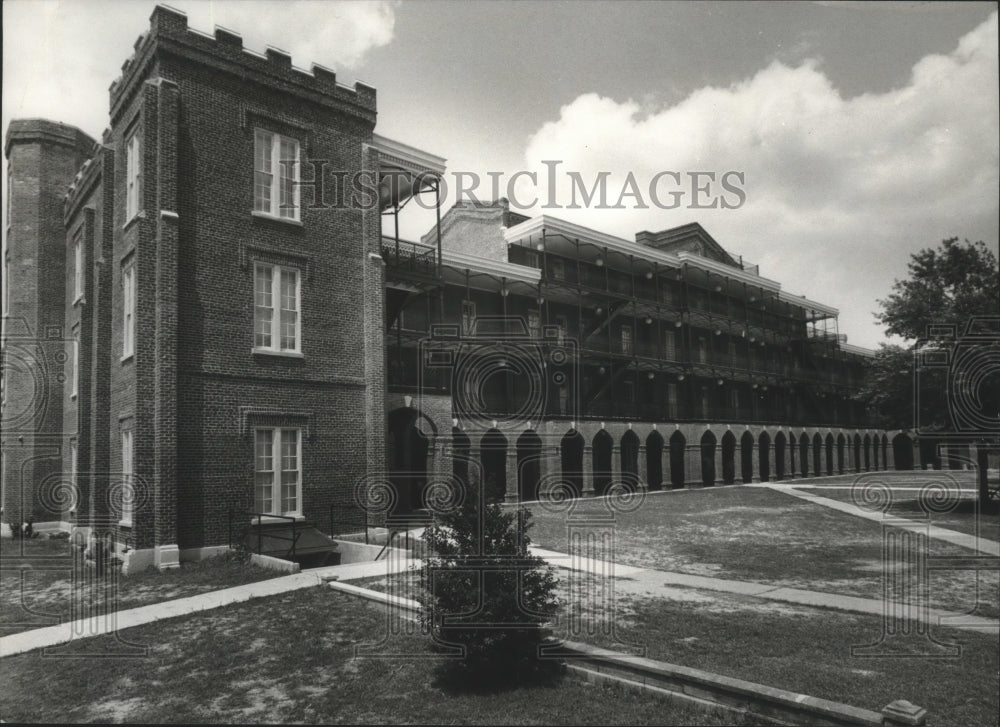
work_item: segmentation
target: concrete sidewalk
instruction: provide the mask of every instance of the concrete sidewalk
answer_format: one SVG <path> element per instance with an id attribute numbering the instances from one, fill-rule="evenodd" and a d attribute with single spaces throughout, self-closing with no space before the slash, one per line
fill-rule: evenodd
<path id="1" fill-rule="evenodd" d="M 917 533 L 926 533 L 929 537 L 963 547 L 985 555 L 1000 557 L 1000 543 L 983 538 L 925 523 L 893 516 L 887 516 L 881 512 L 874 512 L 852 504 L 812 494 L 796 489 L 796 485 L 792 484 L 785 485 L 769 483 L 759 483 L 752 486 L 775 490 L 810 502 L 825 507 L 869 520 L 890 525 L 894 527 Z"/>
<path id="2" fill-rule="evenodd" d="M 543 558 L 552 566 L 602 577 L 614 577 L 616 591 L 684 600 L 706 600 L 696 595 L 697 591 L 723 592 L 780 602 L 874 615 L 884 615 L 887 609 L 930 624 L 994 634 L 1000 633 L 997 620 L 932 609 L 911 608 L 878 600 L 742 581 L 715 578 L 641 568 L 536 548 L 531 551 Z M 295 574 L 146 606 L 23 632 L 0 638 L 0 658 L 114 632 L 167 619 L 206 611 L 233 604 L 316 586 L 332 580 L 340 582 L 394 574 L 421 567 L 419 559 L 391 557 L 385 560 L 355 563 L 308 570 Z"/>
<path id="3" fill-rule="evenodd" d="M 420 560 L 392 558 L 384 560 L 358 563 L 307 570 L 299 573 L 135 608 L 30 630 L 0 638 L 0 658 L 114 632 L 167 619 L 206 611 L 229 605 L 320 585 L 333 578 L 352 580 L 401 572 L 420 565 Z"/>
<path id="4" fill-rule="evenodd" d="M 692 597 L 691 590 L 716 591 L 793 604 L 872 615 L 893 615 L 934 625 L 1000 635 L 1000 621 L 977 616 L 872 599 L 743 581 L 717 578 L 635 567 L 540 549 L 532 547 L 531 551 L 555 567 L 588 573 L 595 576 L 615 577 L 615 592 L 685 600 L 706 600 Z"/>

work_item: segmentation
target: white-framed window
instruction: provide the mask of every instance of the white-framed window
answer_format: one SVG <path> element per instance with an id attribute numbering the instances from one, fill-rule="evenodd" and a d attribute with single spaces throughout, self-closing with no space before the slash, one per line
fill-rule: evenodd
<path id="1" fill-rule="evenodd" d="M 663 334 L 664 338 L 664 355 L 665 359 L 672 361 L 676 360 L 676 341 L 675 332 L 672 330 L 664 330 Z"/>
<path id="2" fill-rule="evenodd" d="M 633 355 L 633 336 L 631 327 L 623 326 L 621 329 L 621 352 L 625 355 Z"/>
<path id="3" fill-rule="evenodd" d="M 254 281 L 254 350 L 265 351 L 300 353 L 300 271 L 295 268 L 257 262 L 255 266 Z"/>
<path id="4" fill-rule="evenodd" d="M 462 300 L 462 335 L 473 335 L 475 326 L 476 314 L 476 306 L 475 302 L 467 300 Z"/>
<path id="5" fill-rule="evenodd" d="M 533 337 L 537 338 L 541 338 L 541 320 L 540 311 L 536 309 L 529 309 L 527 318 L 528 334 Z"/>
<path id="6" fill-rule="evenodd" d="M 129 221 L 137 215 L 140 209 L 141 189 L 141 160 L 140 137 L 137 129 L 129 135 L 126 142 L 126 207 L 125 222 Z"/>
<path id="7" fill-rule="evenodd" d="M 84 296 L 84 255 L 82 235 L 78 233 L 75 237 L 73 245 L 74 249 L 74 301 L 78 301 Z"/>
<path id="8" fill-rule="evenodd" d="M 3 305 L 2 310 L 4 315 L 8 314 L 10 307 L 10 258 L 9 253 L 5 253 L 4 258 L 4 268 L 2 284 L 4 292 L 3 295 Z"/>
<path id="9" fill-rule="evenodd" d="M 121 516 L 122 522 L 131 524 L 134 516 L 134 461 L 133 430 L 124 428 L 121 433 L 121 452 L 122 462 L 121 483 L 122 487 Z"/>
<path id="10" fill-rule="evenodd" d="M 70 445 L 70 474 L 71 484 L 74 494 L 78 491 L 78 442 L 75 440 L 71 440 Z"/>
<path id="11" fill-rule="evenodd" d="M 254 140 L 254 211 L 286 219 L 299 220 L 299 142 L 295 139 L 256 128 Z"/>
<path id="12" fill-rule="evenodd" d="M 260 428 L 255 430 L 254 462 L 255 478 L 255 511 L 259 513 L 285 516 L 301 514 L 301 495 L 302 467 L 300 430 L 295 428 Z"/>
<path id="13" fill-rule="evenodd" d="M 565 341 L 568 329 L 568 319 L 566 315 L 555 315 L 555 321 L 558 331 L 557 342 L 562 345 Z"/>
<path id="14" fill-rule="evenodd" d="M 126 359 L 134 354 L 135 328 L 135 265 L 130 260 L 122 269 L 122 298 L 123 302 L 122 335 L 123 346 L 122 351 L 122 358 Z"/>
<path id="15" fill-rule="evenodd" d="M 73 329 L 73 337 L 71 345 L 72 349 L 71 354 L 71 396 L 75 398 L 78 394 L 79 368 L 79 359 L 80 337 L 79 328 L 78 326 Z"/>
<path id="16" fill-rule="evenodd" d="M 678 385 L 673 382 L 668 382 L 667 387 L 667 414 L 671 417 L 676 417 L 678 413 Z"/>

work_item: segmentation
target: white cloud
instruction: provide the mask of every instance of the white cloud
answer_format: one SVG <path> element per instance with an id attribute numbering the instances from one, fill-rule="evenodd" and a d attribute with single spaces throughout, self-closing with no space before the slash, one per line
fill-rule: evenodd
<path id="1" fill-rule="evenodd" d="M 659 229 L 698 220 L 729 250 L 761 264 L 761 274 L 779 280 L 785 288 L 841 308 L 841 331 L 849 333 L 852 342 L 872 346 L 882 337 L 871 321 L 877 298 L 885 297 L 894 278 L 904 276 L 910 253 L 951 236 L 983 239 L 996 248 L 998 209 L 998 139 L 997 14 L 963 37 L 953 53 L 921 58 L 906 85 L 888 92 L 843 98 L 813 59 L 791 68 L 777 60 L 748 78 L 727 88 L 702 88 L 675 105 L 650 113 L 635 101 L 620 102 L 593 94 L 580 96 L 562 108 L 558 119 L 542 126 L 529 141 L 525 155 L 527 168 L 542 171 L 542 160 L 562 160 L 560 171 L 577 170 L 587 179 L 601 171 L 610 171 L 609 202 L 613 204 L 630 170 L 643 188 L 657 171 L 744 171 L 747 201 L 740 209 L 561 210 L 553 214 L 629 238 L 642 229 Z M 568 202 L 568 184 L 560 184 L 558 198 Z"/>
<path id="2" fill-rule="evenodd" d="M 107 124 L 109 84 L 119 75 L 122 63 L 132 54 L 134 41 L 147 29 L 155 3 L 130 0 L 96 0 L 85 2 L 62 0 L 16 0 L 3 3 L 4 34 L 3 123 L 5 129 L 11 118 L 42 116 L 78 126 L 96 136 Z M 211 34 L 217 24 L 239 33 L 247 49 L 262 52 L 270 45 L 290 52 L 294 65 L 308 70 L 314 62 L 338 72 L 356 67 L 371 49 L 387 45 L 393 40 L 396 2 L 333 2 L 329 0 L 299 0 L 284 2 L 265 0 L 172 0 L 171 5 L 187 14 L 189 28 Z M 352 83 L 352 77 L 341 74 L 343 82 Z"/>
<path id="3" fill-rule="evenodd" d="M 238 0 L 193 1 L 173 4 L 187 14 L 190 27 L 210 31 L 218 24 L 240 33 L 245 46 L 261 52 L 269 45 L 282 48 L 292 54 L 294 65 L 307 69 L 315 62 L 333 69 L 356 67 L 369 50 L 386 45 L 393 39 L 396 3 L 387 2 L 310 0 L 290 0 L 278 3 Z"/>

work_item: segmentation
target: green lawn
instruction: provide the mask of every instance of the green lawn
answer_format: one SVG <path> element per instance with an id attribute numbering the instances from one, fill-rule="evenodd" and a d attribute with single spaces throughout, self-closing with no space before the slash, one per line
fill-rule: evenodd
<path id="1" fill-rule="evenodd" d="M 557 636 L 633 653 L 638 646 L 651 658 L 846 703 L 877 711 L 895 699 L 907 699 L 932 711 L 932 724 L 997 725 L 999 688 L 997 636 L 932 627 L 929 634 L 939 642 L 961 644 L 960 654 L 953 655 L 920 635 L 892 647 L 899 656 L 852 656 L 851 647 L 876 643 L 883 627 L 881 617 L 845 613 L 827 609 L 779 603 L 745 596 L 693 589 L 675 589 L 676 597 L 650 596 L 639 581 L 619 577 L 613 601 L 595 576 L 560 570 L 559 595 L 563 605 L 553 631 Z M 420 581 L 413 573 L 355 581 L 351 584 L 385 592 L 391 584 L 394 593 L 411 597 L 419 593 Z"/>
<path id="2" fill-rule="evenodd" d="M 68 540 L 38 538 L 29 540 L 2 539 L 0 545 L 0 636 L 62 622 L 72 618 L 71 601 L 94 605 L 108 603 L 112 610 L 126 609 L 280 576 L 278 572 L 261 568 L 227 555 L 199 562 L 185 563 L 180 568 L 161 572 L 153 568 L 127 576 L 99 579 L 94 569 L 87 568 L 78 573 L 74 584 L 73 564 Z M 106 592 L 103 587 L 109 583 L 117 584 L 115 589 Z"/>
<path id="3" fill-rule="evenodd" d="M 879 617 L 848 614 L 826 610 L 765 604 L 747 597 L 715 593 L 713 600 L 696 602 L 646 597 L 623 597 L 619 603 L 618 635 L 623 641 L 646 645 L 649 657 L 842 702 L 877 711 L 894 699 L 906 699 L 929 710 L 929 725 L 997 725 L 1000 712 L 1000 681 L 997 636 L 935 628 L 930 632 L 936 639 L 957 642 L 961 648 L 960 657 L 928 658 L 916 654 L 928 651 L 939 656 L 945 653 L 922 638 L 915 638 L 900 646 L 905 656 L 869 658 L 851 656 L 851 646 L 877 642 L 882 623 Z M 595 635 L 586 640 L 613 647 L 610 638 Z"/>
<path id="4" fill-rule="evenodd" d="M 1000 542 L 1000 509 L 993 507 L 984 511 L 979 506 L 972 490 L 966 490 L 963 498 L 959 500 L 949 501 L 949 508 L 942 513 L 926 507 L 927 500 L 917 491 L 895 489 L 892 493 L 892 503 L 886 512 L 887 516 L 910 519 L 972 535 L 976 535 L 995 542 Z M 846 489 L 842 486 L 835 488 L 817 486 L 809 488 L 802 488 L 803 492 L 861 506 L 852 495 L 851 489 Z M 920 486 L 915 480 L 907 486 Z M 923 498 L 924 506 L 920 505 Z"/>
<path id="5" fill-rule="evenodd" d="M 0 712 L 7 721 L 57 722 L 286 723 L 403 724 L 674 724 L 725 725 L 733 722 L 730 714 L 620 689 L 589 685 L 567 678 L 560 685 L 471 694 L 438 682 L 425 639 L 418 635 L 394 637 L 388 651 L 410 651 L 418 658 L 354 658 L 356 645 L 376 642 L 386 629 L 385 612 L 322 586 L 128 630 L 123 635 L 130 641 L 149 646 L 146 658 L 45 658 L 37 652 L 0 659 Z M 80 651 L 94 652 L 109 644 L 110 636 L 79 642 Z M 45 684 L 44 695 L 39 696 L 38 685 Z"/>
<path id="6" fill-rule="evenodd" d="M 881 524 L 811 503 L 779 491 L 753 487 L 730 487 L 679 491 L 649 495 L 638 511 L 614 516 L 615 561 L 634 566 L 871 598 L 881 598 L 883 561 Z M 978 615 L 996 617 L 1000 612 L 1000 579 L 997 574 L 966 571 L 938 571 L 931 580 L 931 606 L 961 612 L 971 611 L 979 601 Z M 538 546 L 566 553 L 568 528 L 603 529 L 610 527 L 600 519 L 610 514 L 603 499 L 578 500 L 570 514 L 552 512 L 539 505 L 531 506 L 535 517 L 531 537 Z M 970 550 L 939 541 L 931 541 L 929 555 L 970 555 Z"/>

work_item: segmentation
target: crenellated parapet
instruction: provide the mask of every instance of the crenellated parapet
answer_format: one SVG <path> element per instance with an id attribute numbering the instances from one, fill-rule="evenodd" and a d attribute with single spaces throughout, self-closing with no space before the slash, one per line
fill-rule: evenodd
<path id="1" fill-rule="evenodd" d="M 121 75 L 110 86 L 110 108 L 113 125 L 146 77 L 146 69 L 162 55 L 185 58 L 208 67 L 217 72 L 231 74 L 241 79 L 266 85 L 270 88 L 297 95 L 375 123 L 376 90 L 358 81 L 351 87 L 338 83 L 335 72 L 315 63 L 309 71 L 294 66 L 288 52 L 268 47 L 263 55 L 243 47 L 242 36 L 225 28 L 215 27 L 214 36 L 189 28 L 186 13 L 162 6 L 156 6 L 151 17 L 150 28 L 135 41 L 133 55 L 123 63 Z"/>
<path id="2" fill-rule="evenodd" d="M 59 122 L 38 118 L 31 119 L 14 119 L 9 124 L 6 135 L 4 148 L 5 156 L 9 158 L 12 145 L 23 143 L 38 143 L 68 147 L 81 154 L 92 155 L 96 142 L 88 135 L 76 127 Z"/>

